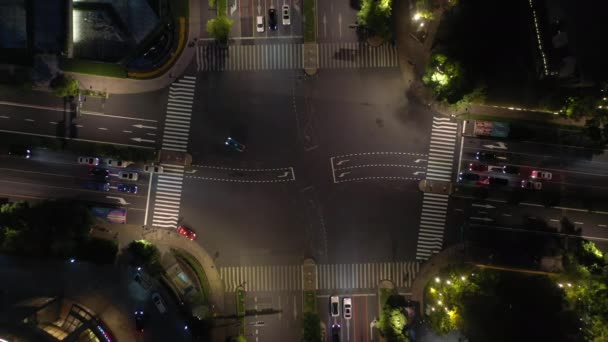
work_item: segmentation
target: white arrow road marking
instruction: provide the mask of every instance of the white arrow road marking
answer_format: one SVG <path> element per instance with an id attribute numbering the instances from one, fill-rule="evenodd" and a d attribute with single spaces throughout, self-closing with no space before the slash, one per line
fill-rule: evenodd
<path id="1" fill-rule="evenodd" d="M 487 204 L 472 204 L 473 207 L 479 207 L 489 209 L 494 209 L 495 207 L 491 205 Z"/>
<path id="2" fill-rule="evenodd" d="M 343 165 L 342 164 L 347 162 L 351 160 L 348 159 L 344 159 L 346 160 L 341 160 L 336 163 L 336 167 L 337 166 Z"/>
<path id="3" fill-rule="evenodd" d="M 373 341 L 373 329 L 375 325 L 377 320 L 376 319 L 375 317 L 374 319 L 371 323 L 370 321 L 370 341 Z"/>
<path id="4" fill-rule="evenodd" d="M 497 156 L 496 158 L 498 159 L 505 160 L 508 158 L 501 156 Z"/>
<path id="5" fill-rule="evenodd" d="M 136 137 L 138 138 L 131 138 L 131 140 L 133 140 L 137 142 L 148 142 L 152 143 L 156 142 L 153 140 L 149 140 L 140 138 Z"/>
<path id="6" fill-rule="evenodd" d="M 470 219 L 477 220 L 486 221 L 484 222 L 489 222 L 493 221 L 493 219 L 485 217 L 470 217 Z"/>
<path id="7" fill-rule="evenodd" d="M 502 216 L 509 217 L 511 217 L 513 215 L 504 213 L 503 212 Z"/>
<path id="8" fill-rule="evenodd" d="M 426 161 L 424 162 L 428 161 L 424 159 L 417 159 L 413 162 L 418 163 L 422 161 Z"/>
<path id="9" fill-rule="evenodd" d="M 25 121 L 32 122 L 36 121 L 35 120 L 31 119 L 25 119 Z"/>
<path id="10" fill-rule="evenodd" d="M 192 174 L 198 171 L 196 170 L 192 170 L 188 171 L 184 171 L 185 173 L 189 173 Z"/>
<path id="11" fill-rule="evenodd" d="M 417 171 L 413 173 L 415 175 L 424 174 L 427 172 L 421 171 Z"/>
<path id="12" fill-rule="evenodd" d="M 118 200 L 121 205 L 125 205 L 129 204 L 129 203 L 125 201 L 125 199 L 121 197 L 107 196 L 105 197 L 109 199 L 114 199 Z"/>
<path id="13" fill-rule="evenodd" d="M 146 126 L 141 124 L 138 124 L 134 125 L 131 126 L 138 128 L 142 129 L 140 128 L 153 129 L 157 129 L 157 127 L 151 126 Z"/>
<path id="14" fill-rule="evenodd" d="M 339 176 L 338 174 L 338 178 L 341 178 L 348 174 L 350 174 L 350 172 L 345 172 L 341 173 Z"/>
<path id="15" fill-rule="evenodd" d="M 506 144 L 502 142 L 497 142 L 496 145 L 484 145 L 482 146 L 488 148 L 493 149 L 501 149 L 506 150 L 507 148 Z"/>
<path id="16" fill-rule="evenodd" d="M 0 118 L 6 119 L 10 119 L 9 118 L 8 116 L 0 116 Z"/>
<path id="17" fill-rule="evenodd" d="M 287 177 L 290 173 L 289 171 L 285 171 L 283 174 L 276 176 L 279 178 L 283 178 Z"/>

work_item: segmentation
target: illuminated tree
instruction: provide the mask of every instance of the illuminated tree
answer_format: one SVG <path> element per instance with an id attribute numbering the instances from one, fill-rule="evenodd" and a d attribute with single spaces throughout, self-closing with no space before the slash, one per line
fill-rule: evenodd
<path id="1" fill-rule="evenodd" d="M 425 73 L 422 79 L 423 83 L 431 89 L 439 101 L 446 101 L 451 104 L 455 103 L 463 98 L 465 94 L 464 79 L 464 71 L 459 63 L 450 59 L 444 54 L 437 53 L 433 55 Z"/>

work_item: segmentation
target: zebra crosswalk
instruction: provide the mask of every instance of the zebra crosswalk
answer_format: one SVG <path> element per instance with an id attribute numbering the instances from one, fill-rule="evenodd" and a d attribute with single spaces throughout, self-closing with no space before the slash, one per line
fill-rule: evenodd
<path id="1" fill-rule="evenodd" d="M 163 134 L 162 149 L 182 152 L 186 152 L 188 143 L 192 108 L 194 97 L 195 86 L 196 78 L 191 76 L 185 76 L 170 85 L 169 96 Z"/>
<path id="2" fill-rule="evenodd" d="M 451 178 L 453 166 L 454 154 L 457 132 L 457 123 L 453 122 L 448 118 L 442 118 L 434 117 L 432 127 L 431 138 L 427 168 L 427 179 L 450 182 Z"/>
<path id="3" fill-rule="evenodd" d="M 317 287 L 320 290 L 351 289 L 374 289 L 380 280 L 391 279 L 398 288 L 409 288 L 419 269 L 419 262 L 387 262 L 385 263 L 333 264 L 323 264 L 317 265 L 318 272 Z M 233 292 L 240 285 L 244 286 L 246 291 L 297 291 L 302 290 L 302 265 L 269 265 L 265 266 L 241 266 L 223 267 L 219 269 L 220 275 L 224 282 L 226 291 Z"/>
<path id="4" fill-rule="evenodd" d="M 196 52 L 196 59 L 197 71 L 242 71 L 303 69 L 303 44 L 289 43 L 285 44 L 235 45 L 224 46 L 212 44 L 198 46 Z M 396 47 L 386 44 L 376 47 L 371 46 L 365 43 L 321 43 L 319 47 L 319 67 L 325 69 L 398 67 L 398 56 Z"/>
<path id="5" fill-rule="evenodd" d="M 184 177 L 184 165 L 173 165 L 163 164 L 164 173 L 158 174 L 158 176 L 154 198 L 154 203 L 152 225 L 164 228 L 177 228 L 180 208 L 182 185 Z"/>
<path id="6" fill-rule="evenodd" d="M 438 252 L 442 249 L 445 223 L 446 219 L 448 203 L 448 195 L 429 193 L 424 193 L 423 198 L 422 208 L 418 238 L 416 256 L 417 260 L 422 261 L 426 260 L 432 256 L 432 254 Z"/>

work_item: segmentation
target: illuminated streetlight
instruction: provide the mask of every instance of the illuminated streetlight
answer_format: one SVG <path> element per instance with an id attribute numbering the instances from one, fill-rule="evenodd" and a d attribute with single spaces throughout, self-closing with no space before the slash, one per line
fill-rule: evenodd
<path id="1" fill-rule="evenodd" d="M 440 282 L 440 278 L 438 277 L 436 277 L 435 280 L 436 283 L 439 283 Z"/>
<path id="2" fill-rule="evenodd" d="M 421 17 L 420 13 L 416 13 L 413 18 L 414 21 L 416 21 L 420 19 Z"/>

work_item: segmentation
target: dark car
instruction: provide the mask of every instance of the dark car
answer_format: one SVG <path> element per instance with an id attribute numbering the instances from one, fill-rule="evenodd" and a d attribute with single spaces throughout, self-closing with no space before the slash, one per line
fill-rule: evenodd
<path id="1" fill-rule="evenodd" d="M 110 183 L 106 182 L 94 182 L 93 181 L 85 183 L 85 188 L 92 190 L 101 191 L 109 191 L 110 187 Z"/>
<path id="2" fill-rule="evenodd" d="M 476 154 L 476 159 L 480 161 L 493 161 L 497 159 L 497 158 L 496 154 L 492 152 L 478 151 Z"/>
<path id="3" fill-rule="evenodd" d="M 95 178 L 107 180 L 109 177 L 109 170 L 101 168 L 92 168 L 89 173 L 90 175 L 95 177 Z"/>
<path id="4" fill-rule="evenodd" d="M 22 157 L 28 159 L 31 157 L 31 151 L 28 147 L 16 145 L 10 145 L 8 154 L 12 156 L 18 157 Z"/>
<path id="5" fill-rule="evenodd" d="M 245 149 L 245 145 L 242 144 L 237 141 L 231 137 L 228 137 L 226 141 L 225 140 L 225 145 L 239 152 L 243 152 Z"/>
<path id="6" fill-rule="evenodd" d="M 272 30 L 277 30 L 277 16 L 276 11 L 275 9 L 271 7 L 268 11 L 269 21 L 269 29 Z"/>
<path id="7" fill-rule="evenodd" d="M 332 330 L 331 328 L 332 336 L 332 342 L 339 342 L 340 340 L 340 331 L 341 327 L 340 324 L 334 323 L 336 324 L 332 324 Z"/>
<path id="8" fill-rule="evenodd" d="M 509 184 L 509 180 L 504 178 L 496 177 L 486 177 L 479 182 L 482 184 L 483 184 L 495 186 L 505 186 Z"/>
<path id="9" fill-rule="evenodd" d="M 458 182 L 471 181 L 477 181 L 481 178 L 480 177 L 478 174 L 466 172 L 462 172 L 460 174 L 459 173 Z"/>
<path id="10" fill-rule="evenodd" d="M 129 192 L 127 193 L 137 194 L 138 190 L 138 189 L 137 185 L 133 184 L 118 184 L 117 186 L 117 190 L 120 192 Z"/>
<path id="11" fill-rule="evenodd" d="M 503 173 L 508 174 L 518 175 L 520 174 L 520 170 L 518 167 L 506 165 L 506 166 L 503 167 Z"/>
<path id="12" fill-rule="evenodd" d="M 470 171 L 474 171 L 483 172 L 488 171 L 488 165 L 477 163 L 472 162 L 472 163 L 469 164 L 469 169 Z"/>
<path id="13" fill-rule="evenodd" d="M 143 333 L 144 331 L 145 319 L 143 310 L 137 310 L 139 311 L 135 311 L 135 321 L 136 331 L 139 333 Z"/>

